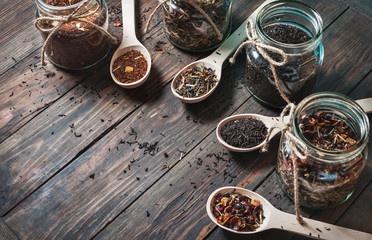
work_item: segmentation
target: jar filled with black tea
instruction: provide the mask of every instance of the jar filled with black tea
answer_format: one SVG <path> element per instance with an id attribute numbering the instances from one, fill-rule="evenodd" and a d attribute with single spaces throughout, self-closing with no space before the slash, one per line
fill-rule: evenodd
<path id="1" fill-rule="evenodd" d="M 296 1 L 275 1 L 264 6 L 259 12 L 253 21 L 255 32 L 256 33 L 252 34 L 252 27 L 248 29 L 251 33 L 251 35 L 256 35 L 258 39 L 261 43 L 284 51 L 288 58 L 287 64 L 275 67 L 280 87 L 288 99 L 293 102 L 297 103 L 310 94 L 311 94 L 316 82 L 322 63 L 324 54 L 321 42 L 322 36 L 322 28 L 323 24 L 320 15 L 314 9 L 307 5 Z M 279 92 L 274 77 L 272 69 L 269 62 L 263 57 L 256 47 L 251 44 L 246 47 L 247 60 L 246 65 L 246 85 L 248 89 L 258 101 L 265 104 L 273 107 L 282 108 L 287 104 Z M 263 49 L 274 61 L 280 61 L 283 59 L 281 55 Z"/>
<path id="2" fill-rule="evenodd" d="M 107 31 L 108 27 L 108 13 L 106 4 L 104 0 L 36 0 L 37 12 L 37 18 L 44 17 L 46 18 L 36 22 L 36 26 L 39 30 L 45 42 L 53 28 L 58 24 L 61 17 L 67 18 L 70 15 L 80 6 L 80 8 L 74 16 L 78 18 L 71 21 L 65 22 L 51 35 L 45 46 L 45 53 L 49 60 L 55 65 L 62 68 L 75 70 L 87 68 L 93 66 L 101 60 L 106 57 L 112 45 L 110 37 L 105 33 L 92 25 L 83 21 L 94 23 Z"/>
<path id="3" fill-rule="evenodd" d="M 282 135 L 279 148 L 276 172 L 278 176 L 280 186 L 289 197 L 294 198 L 294 163 L 297 167 L 298 179 L 298 200 L 301 205 L 312 208 L 327 208 L 336 206 L 347 200 L 352 194 L 363 169 L 366 163 L 368 150 L 367 146 L 370 127 L 368 117 L 361 107 L 351 99 L 343 95 L 329 92 L 323 92 L 310 95 L 300 102 L 294 113 L 293 120 L 289 131 L 302 143 L 308 148 L 308 156 L 304 159 L 300 159 L 293 149 L 294 145 L 298 150 L 303 151 L 297 143 L 293 143 L 286 135 Z M 293 156 L 296 161 L 291 161 Z"/>
<path id="4" fill-rule="evenodd" d="M 163 5 L 165 26 L 164 31 L 167 37 L 172 44 L 179 48 L 190 51 L 204 51 L 213 49 L 220 45 L 226 37 L 230 34 L 231 28 L 231 16 L 232 0 L 168 0 Z"/>

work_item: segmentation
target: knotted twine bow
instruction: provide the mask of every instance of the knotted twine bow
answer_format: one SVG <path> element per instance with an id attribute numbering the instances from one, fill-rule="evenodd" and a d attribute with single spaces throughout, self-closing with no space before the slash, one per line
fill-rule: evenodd
<path id="1" fill-rule="evenodd" d="M 95 10 L 88 13 L 79 13 L 79 11 L 83 6 L 86 3 L 92 0 L 83 0 L 78 7 L 76 7 L 74 11 L 69 15 L 68 16 L 52 17 L 40 17 L 36 19 L 35 24 L 36 28 L 38 28 L 41 32 L 46 33 L 50 32 L 49 33 L 43 45 L 42 52 L 41 61 L 44 66 L 46 65 L 45 60 L 45 54 L 46 46 L 49 44 L 51 37 L 63 24 L 68 23 L 74 21 L 78 21 L 86 23 L 101 31 L 110 37 L 110 38 L 114 44 L 117 44 L 117 39 L 108 32 L 107 30 L 100 26 L 96 24 L 83 19 L 81 18 L 85 18 L 91 15 L 96 13 L 99 9 L 98 5 Z M 40 27 L 41 22 L 46 20 L 59 22 L 58 23 L 58 24 L 50 30 L 50 29 L 47 30 Z"/>
<path id="2" fill-rule="evenodd" d="M 246 25 L 246 32 L 248 40 L 242 43 L 238 48 L 234 54 L 230 59 L 230 63 L 235 63 L 235 59 L 238 53 L 247 45 L 252 44 L 262 56 L 266 60 L 269 62 L 272 71 L 276 86 L 282 98 L 287 102 L 287 106 L 283 110 L 280 116 L 281 120 L 285 125 L 281 130 L 283 135 L 288 141 L 291 152 L 290 157 L 293 166 L 294 184 L 294 196 L 296 215 L 298 222 L 302 224 L 304 223 L 303 219 L 300 213 L 299 206 L 299 202 L 298 177 L 298 173 L 297 158 L 304 160 L 306 160 L 308 156 L 308 149 L 306 145 L 290 132 L 290 126 L 293 121 L 293 117 L 296 106 L 289 99 L 281 88 L 278 76 L 275 67 L 284 66 L 288 61 L 288 55 L 293 56 L 304 55 L 302 54 L 286 54 L 283 50 L 261 43 L 257 36 L 255 27 L 250 18 Z M 266 152 L 271 134 L 274 128 L 270 128 L 261 151 Z M 281 61 L 276 61 L 269 55 L 267 51 L 281 55 L 282 59 Z M 287 123 L 284 118 L 287 113 L 289 118 Z M 302 149 L 303 153 L 299 151 L 298 146 Z M 249 26 L 252 30 L 250 35 Z"/>
<path id="3" fill-rule="evenodd" d="M 222 35 L 221 33 L 210 17 L 206 14 L 204 10 L 197 5 L 197 4 L 192 1 L 194 0 L 181 0 L 189 4 L 199 11 L 207 20 L 212 26 L 216 32 L 220 41 L 222 40 Z M 150 15 L 150 16 L 146 24 L 145 30 L 145 34 L 149 32 L 149 26 L 151 21 L 153 17 L 160 7 L 168 1 L 170 0 L 165 0 L 160 2 Z"/>

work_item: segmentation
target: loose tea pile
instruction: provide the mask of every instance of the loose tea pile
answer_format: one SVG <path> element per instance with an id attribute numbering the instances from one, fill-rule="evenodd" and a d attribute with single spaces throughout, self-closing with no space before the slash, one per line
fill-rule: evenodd
<path id="1" fill-rule="evenodd" d="M 244 148 L 248 148 L 256 146 L 263 142 L 265 140 L 267 133 L 267 128 L 263 122 L 259 120 L 252 118 L 239 118 L 230 121 L 225 124 L 220 130 L 220 134 L 223 140 L 230 145 L 235 147 Z"/>
<path id="2" fill-rule="evenodd" d="M 299 192 L 299 202 L 303 205 L 315 208 L 326 208 L 334 206 L 343 202 L 348 198 L 355 188 L 357 180 L 364 166 L 366 159 L 366 153 L 365 151 L 345 163 L 341 162 L 314 161 L 310 156 L 307 160 L 296 159 L 298 172 Z M 343 120 L 332 114 L 322 112 L 312 113 L 301 118 L 299 124 L 301 130 L 304 137 L 317 148 L 341 153 L 350 148 L 357 143 L 356 135 L 352 128 Z M 280 182 L 282 189 L 292 197 L 294 196 L 293 179 L 293 164 L 290 158 L 292 153 L 285 141 L 283 141 L 281 151 L 278 156 L 278 163 L 277 170 L 280 177 Z"/>
<path id="3" fill-rule="evenodd" d="M 219 194 L 216 195 L 212 203 L 213 213 L 214 217 L 216 218 L 218 223 L 231 229 L 238 231 L 254 231 L 261 225 L 264 218 L 262 206 L 259 200 L 252 199 L 247 196 L 242 195 L 238 193 L 232 192 L 231 193 Z"/>
<path id="4" fill-rule="evenodd" d="M 142 55 L 140 51 L 136 50 L 132 50 L 127 52 L 120 56 L 121 57 L 116 58 L 113 64 L 113 73 L 117 80 L 123 83 L 132 83 L 137 81 L 145 76 L 148 67 L 146 58 Z"/>
<path id="5" fill-rule="evenodd" d="M 177 93 L 184 97 L 191 98 L 199 97 L 207 93 L 217 84 L 218 80 L 214 70 L 210 68 L 207 68 L 203 65 L 199 66 L 194 66 L 183 71 L 178 79 L 176 79 L 174 87 Z"/>
<path id="6" fill-rule="evenodd" d="M 50 5 L 55 6 L 69 6 L 73 5 L 82 1 L 83 0 L 44 0 L 44 2 Z"/>
<path id="7" fill-rule="evenodd" d="M 300 127 L 305 138 L 312 144 L 317 147 L 325 150 L 336 151 L 340 151 L 348 149 L 357 143 L 356 135 L 351 127 L 344 121 L 332 115 L 322 112 L 317 113 L 311 113 L 310 115 L 303 117 L 300 121 Z"/>
<path id="8" fill-rule="evenodd" d="M 288 63 L 283 66 L 276 67 L 276 71 L 278 76 L 280 86 L 288 98 L 293 102 L 299 102 L 305 97 L 311 93 L 317 79 L 319 63 L 316 61 L 317 57 L 312 50 L 300 56 L 290 57 Z M 258 51 L 254 46 L 248 46 L 247 51 L 248 62 L 247 60 L 245 78 L 246 76 L 248 90 L 257 98 L 267 104 L 274 106 L 285 106 L 286 103 L 280 94 L 275 83 L 274 77 L 269 62 L 262 58 Z M 308 42 L 312 37 L 303 30 L 298 27 L 292 25 L 279 23 L 266 26 L 263 29 L 269 38 L 281 43 L 288 44 L 298 44 Z M 280 61 L 280 55 L 268 52 L 271 57 L 276 61 Z"/>
<path id="9" fill-rule="evenodd" d="M 175 0 L 169 0 L 164 5 L 165 33 L 171 42 L 178 47 L 188 50 L 198 51 L 199 50 L 207 50 L 218 46 L 229 33 L 230 29 L 230 1 L 213 0 L 199 0 L 195 1 Z M 190 4 L 190 2 L 195 2 L 194 4 Z"/>

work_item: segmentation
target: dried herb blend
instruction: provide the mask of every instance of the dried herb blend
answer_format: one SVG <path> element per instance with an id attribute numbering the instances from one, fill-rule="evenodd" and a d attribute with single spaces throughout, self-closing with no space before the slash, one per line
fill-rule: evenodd
<path id="1" fill-rule="evenodd" d="M 82 1 L 83 0 L 44 0 L 44 2 L 50 5 L 55 6 L 69 6 L 73 5 Z"/>
<path id="2" fill-rule="evenodd" d="M 46 46 L 46 55 L 53 64 L 66 69 L 81 69 L 89 67 L 95 64 L 104 58 L 111 48 L 111 41 L 110 37 L 90 24 L 79 21 L 73 21 L 65 23 L 54 33 Z M 105 1 L 91 0 L 82 7 L 80 11 L 86 16 L 79 19 L 90 22 L 102 27 L 107 30 L 108 29 L 107 8 Z M 37 6 L 39 6 L 39 2 L 44 2 L 55 7 L 49 9 L 48 7 L 44 8 L 38 7 L 38 17 L 48 16 L 55 17 L 68 16 L 75 9 L 67 10 L 63 10 L 62 7 L 70 6 L 82 0 L 37 0 Z M 44 41 L 45 41 L 53 27 L 57 26 L 58 22 L 51 20 L 41 20 L 37 25 Z M 56 7 L 61 7 L 61 9 L 55 8 Z"/>
<path id="3" fill-rule="evenodd" d="M 281 87 L 290 100 L 297 103 L 312 92 L 314 86 L 318 76 L 318 71 L 319 64 L 313 51 L 300 56 L 294 57 L 289 57 L 289 61 L 285 66 L 275 67 Z M 248 89 L 255 97 L 267 104 L 274 106 L 285 106 L 286 103 L 277 89 L 271 68 L 269 62 L 262 58 L 255 47 L 251 46 L 247 48 L 247 56 L 248 58 L 245 75 Z M 294 44 L 305 43 L 312 39 L 310 35 L 300 28 L 287 24 L 273 24 L 265 26 L 263 30 L 268 37 L 278 42 L 286 44 Z M 270 52 L 270 54 L 276 61 L 280 61 L 280 57 Z"/>
<path id="4" fill-rule="evenodd" d="M 264 218 L 262 206 L 259 200 L 252 199 L 247 196 L 242 195 L 234 192 L 222 194 L 217 194 L 214 198 L 212 205 L 213 210 L 212 212 L 218 223 L 231 229 L 238 231 L 254 231 L 261 225 Z"/>
<path id="5" fill-rule="evenodd" d="M 299 200 L 302 205 L 314 208 L 328 208 L 339 204 L 346 200 L 354 190 L 359 176 L 365 164 L 367 152 L 365 150 L 353 156 L 346 157 L 337 161 L 317 160 L 324 157 L 325 153 L 315 153 L 305 160 L 296 158 L 298 172 L 299 192 Z M 357 135 L 351 127 L 341 118 L 331 113 L 319 112 L 315 112 L 303 116 L 299 121 L 299 127 L 304 137 L 315 147 L 324 150 L 330 151 L 341 155 L 353 146 L 358 143 Z M 293 174 L 293 163 L 291 159 L 292 152 L 288 144 L 288 139 L 282 137 L 282 140 L 278 156 L 278 161 L 277 170 L 281 187 L 289 196 L 294 197 Z M 317 158 L 312 157 L 314 154 Z"/>
<path id="6" fill-rule="evenodd" d="M 112 70 L 114 75 L 120 82 L 125 83 L 130 83 L 135 82 L 139 80 L 145 76 L 148 67 L 146 58 L 142 55 L 140 51 L 136 50 L 133 50 L 126 52 L 115 60 L 113 64 L 113 68 Z"/>
<path id="7" fill-rule="evenodd" d="M 305 138 L 312 144 L 317 147 L 325 150 L 336 151 L 340 151 L 348 149 L 357 143 L 356 135 L 352 128 L 344 121 L 340 119 L 333 115 L 322 112 L 314 113 L 304 117 L 300 120 L 300 127 Z"/>
<path id="8" fill-rule="evenodd" d="M 223 127 L 221 127 L 220 134 L 223 140 L 230 145 L 236 147 L 244 148 L 248 148 L 256 146 L 263 142 L 265 140 L 267 133 L 267 128 L 263 122 L 259 120 L 252 118 L 240 118 L 229 121 Z"/>
<path id="9" fill-rule="evenodd" d="M 217 47 L 228 35 L 231 29 L 231 0 L 170 0 L 163 4 L 165 28 L 165 33 L 169 40 L 176 46 L 183 49 L 193 51 L 208 50 Z"/>
<path id="10" fill-rule="evenodd" d="M 214 70 L 210 68 L 207 68 L 203 65 L 199 66 L 194 66 L 191 68 L 186 69 L 181 73 L 179 78 L 175 81 L 174 85 L 175 91 L 179 94 L 184 97 L 191 98 L 199 97 L 207 93 L 217 84 L 218 80 Z"/>

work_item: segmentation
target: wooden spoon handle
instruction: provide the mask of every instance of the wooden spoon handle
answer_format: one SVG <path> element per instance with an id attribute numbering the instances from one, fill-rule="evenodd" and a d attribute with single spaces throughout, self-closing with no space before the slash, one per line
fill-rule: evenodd
<path id="1" fill-rule="evenodd" d="M 122 14 L 123 37 L 122 41 L 122 45 L 126 46 L 133 45 L 137 44 L 139 42 L 136 36 L 136 32 L 135 25 L 136 27 L 135 21 L 136 23 L 135 10 L 135 0 L 121 0 Z"/>
<path id="2" fill-rule="evenodd" d="M 366 99 L 361 99 L 356 101 L 363 109 L 367 114 L 370 113 L 372 113 L 372 98 L 364 98 Z"/>
<path id="3" fill-rule="evenodd" d="M 268 228 L 275 228 L 293 232 L 310 237 L 319 239 L 354 240 L 363 240 L 372 239 L 372 234 L 367 233 L 342 227 L 306 218 L 303 218 L 304 224 L 302 225 L 298 222 L 295 215 L 287 213 L 274 209 L 270 218 L 271 220 L 269 224 Z"/>

